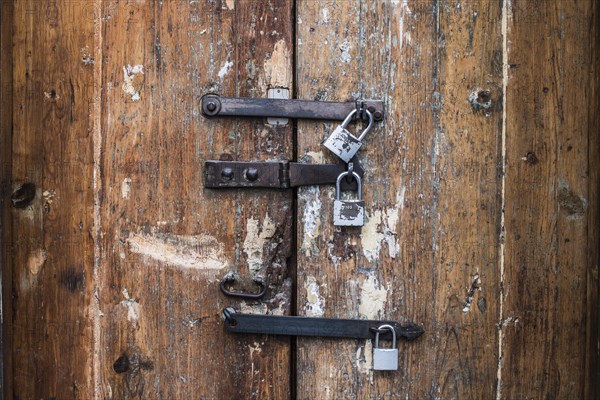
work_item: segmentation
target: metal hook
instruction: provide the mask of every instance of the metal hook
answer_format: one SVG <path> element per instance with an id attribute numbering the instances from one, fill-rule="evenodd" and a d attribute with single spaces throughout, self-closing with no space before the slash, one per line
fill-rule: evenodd
<path id="1" fill-rule="evenodd" d="M 220 289 L 226 296 L 242 298 L 249 299 L 260 299 L 265 295 L 267 287 L 263 280 L 259 278 L 255 278 L 253 281 L 261 288 L 259 292 L 255 293 L 235 291 L 231 291 L 226 288 L 227 284 L 235 282 L 235 276 L 232 274 L 228 274 L 221 280 L 220 285 Z"/>

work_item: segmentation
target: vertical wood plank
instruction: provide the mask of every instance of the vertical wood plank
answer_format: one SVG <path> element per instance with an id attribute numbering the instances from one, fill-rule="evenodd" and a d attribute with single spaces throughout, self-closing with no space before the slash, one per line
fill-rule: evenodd
<path id="1" fill-rule="evenodd" d="M 597 38 L 592 34 L 596 20 L 592 1 L 572 2 L 519 2 L 509 4 L 507 17 L 508 59 L 509 63 L 506 117 L 505 233 L 504 302 L 501 322 L 503 353 L 500 390 L 503 398 L 586 398 L 586 378 L 594 375 L 587 371 L 588 361 L 597 357 L 597 350 L 589 348 L 586 343 L 595 333 L 585 331 L 598 323 L 585 320 L 590 317 L 587 301 L 597 304 L 597 250 L 589 247 L 597 244 L 595 229 L 597 222 L 589 219 L 597 215 L 597 174 L 590 171 L 597 168 L 597 156 L 590 156 L 589 144 L 597 144 L 597 109 L 593 108 L 597 96 L 590 49 L 598 46 Z M 586 350 L 594 352 L 586 356 Z"/>
<path id="2" fill-rule="evenodd" d="M 91 356 L 93 352 L 90 307 L 92 296 L 93 241 L 91 237 L 93 196 L 91 125 L 88 112 L 93 92 L 93 69 L 90 60 L 84 57 L 93 46 L 94 26 L 84 2 L 64 2 L 14 1 L 14 23 L 12 61 L 13 68 L 12 151 L 11 213 L 12 237 L 12 333 L 12 383 L 11 398 L 92 398 Z"/>
<path id="3" fill-rule="evenodd" d="M 12 391 L 12 356 L 11 352 L 12 344 L 12 323 L 12 272 L 11 254 L 12 240 L 10 218 L 11 168 L 13 97 L 13 84 L 12 45 L 14 18 L 14 7 L 12 2 L 0 1 L 0 54 L 6 55 L 0 58 L 0 113 L 1 117 L 0 122 L 0 296 L 2 321 L 0 329 L 1 336 L 0 341 L 0 392 L 6 398 Z"/>
<path id="4" fill-rule="evenodd" d="M 364 186 L 368 220 L 362 230 L 333 228 L 331 212 L 333 189 L 306 188 L 299 192 L 299 232 L 298 313 L 338 317 L 410 319 L 425 326 L 426 334 L 419 342 L 400 344 L 400 371 L 392 373 L 372 371 L 372 342 L 334 342 L 306 339 L 298 339 L 298 398 L 492 398 L 497 365 L 496 337 L 498 277 L 495 261 L 498 237 L 499 180 L 495 169 L 500 157 L 501 89 L 501 52 L 500 7 L 494 3 L 468 3 L 390 2 L 303 1 L 298 5 L 298 85 L 300 98 L 343 99 L 358 93 L 367 98 L 384 98 L 387 106 L 385 122 L 370 133 L 359 155 L 367 171 Z M 310 162 L 335 159 L 319 144 L 335 124 L 298 123 L 299 156 Z"/>
<path id="5" fill-rule="evenodd" d="M 203 162 L 210 159 L 262 160 L 289 159 L 292 149 L 291 127 L 268 127 L 262 120 L 206 119 L 201 116 L 200 96 L 212 92 L 227 96 L 266 97 L 268 86 L 292 87 L 292 1 L 167 1 L 125 2 L 104 1 L 104 53 L 102 127 L 102 169 L 100 309 L 104 316 L 102 320 L 100 398 L 289 398 L 289 339 L 258 336 L 232 336 L 225 333 L 219 312 L 228 305 L 246 312 L 288 313 L 290 295 L 286 272 L 291 240 L 291 191 L 223 191 L 203 189 Z M 269 281 L 269 290 L 262 302 L 242 302 L 224 297 L 219 291 L 219 280 L 230 271 L 236 272 L 249 290 L 252 276 L 262 276 Z"/>

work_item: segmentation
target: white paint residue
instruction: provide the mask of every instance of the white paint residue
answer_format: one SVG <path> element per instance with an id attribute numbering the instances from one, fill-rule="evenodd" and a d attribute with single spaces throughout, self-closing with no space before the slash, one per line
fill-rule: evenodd
<path id="1" fill-rule="evenodd" d="M 407 43 L 410 43 L 410 35 L 408 32 L 404 32 L 404 18 L 413 14 L 408 6 L 408 0 L 402 0 L 402 5 L 400 10 L 399 23 L 399 47 L 402 48 L 405 37 L 407 39 Z M 399 0 L 395 0 L 394 5 L 399 4 Z"/>
<path id="2" fill-rule="evenodd" d="M 276 227 L 274 223 L 267 214 L 262 224 L 259 228 L 259 221 L 254 218 L 248 218 L 246 226 L 246 237 L 243 246 L 243 250 L 246 255 L 249 269 L 253 274 L 257 272 L 263 267 L 263 249 L 265 245 L 274 235 L 276 231 Z"/>
<path id="3" fill-rule="evenodd" d="M 315 163 L 320 164 L 324 163 L 324 153 L 321 151 L 316 152 L 312 151 L 306 153 L 306 156 L 311 158 L 312 162 Z"/>
<path id="4" fill-rule="evenodd" d="M 139 233 L 137 234 L 132 234 L 127 240 L 128 245 L 131 252 L 145 256 L 155 261 L 179 268 L 188 270 L 209 271 L 215 273 L 225 268 L 227 264 L 222 258 L 223 251 L 222 246 L 214 237 L 207 235 L 189 236 L 166 234 L 149 234 Z"/>
<path id="5" fill-rule="evenodd" d="M 304 285 L 304 287 L 307 293 L 307 301 L 304 308 L 307 317 L 322 317 L 324 313 L 324 300 L 320 294 L 320 287 L 315 278 L 311 276 L 308 276 Z"/>
<path id="6" fill-rule="evenodd" d="M 302 196 L 306 203 L 305 204 L 303 219 L 304 223 L 304 234 L 302 246 L 302 250 L 306 255 L 311 256 L 312 254 L 312 247 L 316 245 L 315 240 L 319 235 L 319 231 L 321 220 L 320 221 L 322 203 L 320 199 L 320 190 L 319 186 L 310 186 L 304 190 Z"/>
<path id="7" fill-rule="evenodd" d="M 387 243 L 388 249 L 388 253 L 391 258 L 396 258 L 399 253 L 399 244 L 397 241 L 397 236 L 396 229 L 399 218 L 399 209 L 402 203 L 398 203 L 395 207 L 382 210 L 375 210 L 369 216 L 368 222 L 364 225 L 361 234 L 361 242 L 364 256 L 371 262 L 378 260 L 383 243 Z"/>
<path id="8" fill-rule="evenodd" d="M 32 275 L 37 275 L 41 269 L 45 262 L 47 257 L 46 251 L 42 249 L 37 249 L 32 252 L 29 256 L 27 264 L 29 270 Z"/>
<path id="9" fill-rule="evenodd" d="M 131 182 L 132 182 L 131 178 L 126 178 L 122 181 L 121 190 L 122 198 L 125 199 L 129 199 L 131 186 Z"/>
<path id="10" fill-rule="evenodd" d="M 125 287 L 122 291 L 123 297 L 124 295 L 124 300 L 121 301 L 121 305 L 127 308 L 127 318 L 129 322 L 136 324 L 139 319 L 139 306 L 138 299 L 130 297 L 127 289 Z"/>
<path id="11" fill-rule="evenodd" d="M 384 312 L 385 305 L 387 298 L 387 291 L 385 288 L 381 288 L 377 280 L 373 275 L 369 275 L 367 279 L 362 283 L 361 302 L 359 308 L 359 313 L 360 315 L 369 319 L 377 319 L 381 318 Z"/>
<path id="12" fill-rule="evenodd" d="M 322 19 L 321 20 L 322 23 L 325 24 L 329 23 L 329 11 L 326 7 L 322 9 L 321 12 Z"/>
<path id="13" fill-rule="evenodd" d="M 356 367 L 358 371 L 363 374 L 372 374 L 373 362 L 373 345 L 371 340 L 367 339 L 364 346 L 359 347 L 356 352 Z"/>
<path id="14" fill-rule="evenodd" d="M 349 63 L 351 61 L 351 57 L 350 53 L 351 45 L 349 41 L 345 39 L 339 47 L 341 52 L 340 60 L 345 63 Z"/>
<path id="15" fill-rule="evenodd" d="M 234 64 L 233 61 L 226 61 L 225 63 L 218 73 L 218 76 L 220 80 L 224 80 L 223 79 L 231 70 Z"/>
<path id="16" fill-rule="evenodd" d="M 226 0 L 226 5 L 229 10 L 234 10 L 235 8 L 235 0 Z"/>
<path id="17" fill-rule="evenodd" d="M 127 67 L 123 66 L 124 81 L 122 86 L 122 90 L 130 97 L 132 101 L 139 101 L 141 98 L 140 93 L 144 79 L 143 65 L 136 65 L 132 67 L 131 65 L 127 65 Z"/>
<path id="18" fill-rule="evenodd" d="M 263 68 L 264 76 L 259 76 L 259 85 L 265 88 L 265 94 L 267 87 L 275 87 L 290 88 L 292 85 L 292 59 L 285 40 L 281 38 L 275 45 L 271 57 L 264 61 Z"/>

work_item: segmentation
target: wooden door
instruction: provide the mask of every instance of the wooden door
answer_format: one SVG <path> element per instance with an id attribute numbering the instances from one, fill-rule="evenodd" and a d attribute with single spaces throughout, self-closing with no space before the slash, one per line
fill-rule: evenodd
<path id="1" fill-rule="evenodd" d="M 597 2 L 361 0 L 1 0 L 1 92 L 0 155 L 3 383 L 4 397 L 16 399 L 477 399 L 598 398 L 598 219 L 599 153 L 598 80 L 599 16 Z M 265 97 L 271 87 L 287 87 L 294 98 L 343 102 L 358 97 L 384 100 L 386 116 L 369 134 L 359 155 L 366 172 L 363 185 L 367 217 L 363 229 L 332 226 L 333 186 L 309 186 L 294 190 L 210 190 L 203 187 L 204 160 L 296 160 L 310 164 L 337 161 L 321 144 L 337 121 L 292 121 L 286 126 L 270 126 L 262 119 L 205 119 L 198 100 L 206 93 L 243 97 Z M 372 341 L 226 334 L 219 314 L 226 305 L 250 313 L 349 318 L 411 320 L 423 326 L 426 334 L 414 343 L 401 342 L 398 372 L 372 371 Z M 246 284 L 255 276 L 269 278 L 268 290 L 263 301 L 239 301 L 221 295 L 218 282 L 231 270 Z"/>

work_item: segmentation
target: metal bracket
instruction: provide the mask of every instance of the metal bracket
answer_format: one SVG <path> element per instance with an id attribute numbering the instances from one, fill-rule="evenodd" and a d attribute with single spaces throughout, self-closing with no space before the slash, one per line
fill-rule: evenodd
<path id="1" fill-rule="evenodd" d="M 222 311 L 225 322 L 225 326 L 228 332 L 235 333 L 267 334 L 274 335 L 347 338 L 366 339 L 374 339 L 379 332 L 379 339 L 392 340 L 392 334 L 390 330 L 382 331 L 378 329 L 382 325 L 390 325 L 395 331 L 397 337 L 403 337 L 410 341 L 420 337 L 424 332 L 423 328 L 411 322 L 400 323 L 395 321 L 362 320 L 350 319 L 317 318 L 293 316 L 281 316 L 254 314 L 246 314 L 236 313 L 233 308 L 227 308 Z"/>
<path id="2" fill-rule="evenodd" d="M 294 187 L 312 185 L 335 185 L 339 175 L 347 170 L 345 164 L 309 164 L 284 161 L 268 162 L 245 162 L 212 160 L 205 162 L 205 188 L 271 188 L 284 189 Z M 356 181 L 343 179 L 341 183 L 341 190 L 356 191 Z M 364 172 L 357 160 L 353 159 L 353 169 L 362 179 Z"/>
<path id="3" fill-rule="evenodd" d="M 202 99 L 202 112 L 207 117 L 227 116 L 248 117 L 293 118 L 335 120 L 344 120 L 352 110 L 368 109 L 372 114 L 375 121 L 381 121 L 384 116 L 383 100 L 361 100 L 346 102 L 333 102 L 275 98 L 242 98 L 222 97 L 215 95 L 205 95 Z M 365 112 L 357 112 L 354 117 L 366 118 Z"/>

